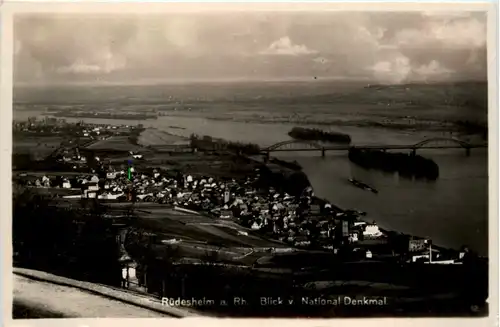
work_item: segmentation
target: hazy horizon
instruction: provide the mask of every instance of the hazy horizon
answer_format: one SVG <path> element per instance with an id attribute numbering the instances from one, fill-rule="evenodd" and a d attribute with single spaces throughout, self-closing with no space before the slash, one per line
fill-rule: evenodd
<path id="1" fill-rule="evenodd" d="M 481 12 L 278 12 L 195 13 L 191 14 L 168 13 L 140 15 L 42 14 L 17 14 L 14 25 L 14 85 L 52 85 L 65 84 L 126 85 L 245 81 L 334 81 L 339 80 L 386 84 L 471 81 L 487 81 L 486 42 L 486 14 Z"/>
<path id="2" fill-rule="evenodd" d="M 451 80 L 437 81 L 411 81 L 398 83 L 384 82 L 375 82 L 368 79 L 356 79 L 348 78 L 344 79 L 330 78 L 319 78 L 321 79 L 307 78 L 269 79 L 246 79 L 242 78 L 238 79 L 217 79 L 193 79 L 175 80 L 171 79 L 155 80 L 129 81 L 95 81 L 39 83 L 39 84 L 27 82 L 18 82 L 13 84 L 14 87 L 29 88 L 53 88 L 76 87 L 105 87 L 122 86 L 126 87 L 155 86 L 167 86 L 198 85 L 241 84 L 255 84 L 259 83 L 268 84 L 306 84 L 310 85 L 314 84 L 318 85 L 327 83 L 332 84 L 336 83 L 357 84 L 365 86 L 395 86 L 414 85 L 454 85 L 474 83 L 481 84 L 487 84 L 488 80 L 476 79 Z"/>

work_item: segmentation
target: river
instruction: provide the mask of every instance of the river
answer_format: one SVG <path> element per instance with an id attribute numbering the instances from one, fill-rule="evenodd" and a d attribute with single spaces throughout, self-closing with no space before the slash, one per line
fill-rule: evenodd
<path id="1" fill-rule="evenodd" d="M 367 212 L 367 219 L 376 221 L 381 227 L 415 235 L 432 238 L 435 244 L 448 247 L 458 248 L 462 245 L 468 245 L 483 256 L 488 254 L 488 186 L 487 149 L 472 149 L 471 156 L 467 157 L 464 150 L 420 150 L 418 154 L 434 159 L 440 168 L 440 177 L 436 182 L 402 179 L 396 174 L 388 174 L 377 171 L 363 169 L 353 164 L 348 160 L 346 152 L 328 152 L 324 159 L 319 152 L 300 152 L 274 153 L 273 155 L 292 160 L 296 160 L 302 165 L 312 184 L 317 196 L 325 198 L 343 208 L 351 208 Z M 288 139 L 287 132 L 295 125 L 285 124 L 247 123 L 225 120 L 213 120 L 194 116 L 163 116 L 156 120 L 141 121 L 84 119 L 88 123 L 134 124 L 138 123 L 185 136 L 194 133 L 227 139 L 255 143 L 266 146 Z M 427 137 L 447 135 L 432 135 L 428 133 L 360 127 L 340 127 L 335 129 L 350 134 L 354 144 L 415 144 Z M 371 193 L 354 187 L 347 180 L 351 176 L 377 188 L 378 194 Z M 21 119 L 34 114 L 24 111 L 15 113 L 15 119 Z M 170 126 L 182 127 L 186 129 L 171 128 Z M 66 119 L 73 122 L 77 119 Z"/>

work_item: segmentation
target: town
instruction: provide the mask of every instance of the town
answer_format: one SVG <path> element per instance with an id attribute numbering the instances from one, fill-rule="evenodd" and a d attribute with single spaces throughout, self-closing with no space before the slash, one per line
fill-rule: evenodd
<path id="1" fill-rule="evenodd" d="M 121 285 L 136 291 L 163 297 L 211 296 L 217 294 L 216 285 L 232 294 L 245 295 L 256 302 L 264 296 L 301 296 L 305 293 L 337 298 L 338 289 L 345 293 L 345 283 L 367 279 L 372 283 L 381 283 L 381 294 L 391 294 L 389 308 L 377 308 L 373 310 L 395 310 L 402 307 L 409 311 L 412 296 L 427 300 L 441 293 L 455 292 L 462 278 L 473 278 L 482 286 L 485 262 L 466 247 L 459 250 L 448 249 L 432 244 L 432 240 L 383 229 L 369 219 L 369 214 L 352 209 L 343 209 L 316 196 L 304 173 L 299 170 L 255 159 L 243 150 L 232 151 L 230 147 L 201 148 L 191 139 L 179 136 L 169 145 L 154 145 L 148 130 L 141 125 L 125 125 L 70 123 L 64 120 L 46 117 L 42 120 L 30 119 L 26 122 L 14 122 L 13 178 L 15 207 L 14 214 L 14 228 L 29 229 L 23 222 L 29 223 L 30 217 L 19 217 L 27 205 L 27 193 L 52 207 L 64 208 L 68 212 L 93 207 L 85 212 L 110 222 L 117 247 L 116 272 L 125 269 Z M 455 296 L 461 305 L 470 305 L 469 301 L 481 302 L 483 288 L 474 286 Z M 26 262 L 22 244 L 29 240 L 14 238 L 15 262 Z M 194 282 L 200 274 L 214 277 L 212 287 Z M 252 281 L 233 290 L 241 281 L 241 269 L 251 271 L 243 274 Z M 396 279 L 409 291 L 389 291 Z M 264 285 L 270 285 L 268 294 L 253 294 Z M 109 283 L 120 283 L 120 278 L 113 273 Z M 319 286 L 332 276 L 338 280 L 328 280 L 328 286 Z M 225 278 L 220 276 L 219 266 L 223 266 Z M 218 270 L 207 273 L 206 265 Z M 262 314 L 262 310 L 254 309 L 251 314 Z M 322 310 L 333 310 L 329 305 Z M 206 310 L 219 310 L 212 306 Z M 202 268 L 193 263 L 203 263 Z"/>

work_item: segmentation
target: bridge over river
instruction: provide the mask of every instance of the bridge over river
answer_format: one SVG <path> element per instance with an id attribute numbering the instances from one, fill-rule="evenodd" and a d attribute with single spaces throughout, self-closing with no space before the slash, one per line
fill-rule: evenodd
<path id="1" fill-rule="evenodd" d="M 471 149 L 476 148 L 486 148 L 488 147 L 487 143 L 479 144 L 471 144 L 465 141 L 452 138 L 430 138 L 411 145 L 379 145 L 375 144 L 363 145 L 352 145 L 348 144 L 342 145 L 324 145 L 314 141 L 294 140 L 289 140 L 277 143 L 261 150 L 261 152 L 269 157 L 271 152 L 292 152 L 319 151 L 323 158 L 327 151 L 347 151 L 352 148 L 371 150 L 379 150 L 383 151 L 392 150 L 410 150 L 414 156 L 419 149 L 464 149 L 467 156 L 470 156 Z"/>

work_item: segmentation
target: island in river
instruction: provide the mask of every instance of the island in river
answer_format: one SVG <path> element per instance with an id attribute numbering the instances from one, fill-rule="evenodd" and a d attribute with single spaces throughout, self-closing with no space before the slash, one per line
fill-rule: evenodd
<path id="1" fill-rule="evenodd" d="M 297 140 L 312 141 L 318 141 L 340 143 L 349 144 L 351 141 L 351 137 L 347 134 L 331 131 L 324 131 L 319 129 L 295 127 L 287 134 L 291 137 Z"/>

